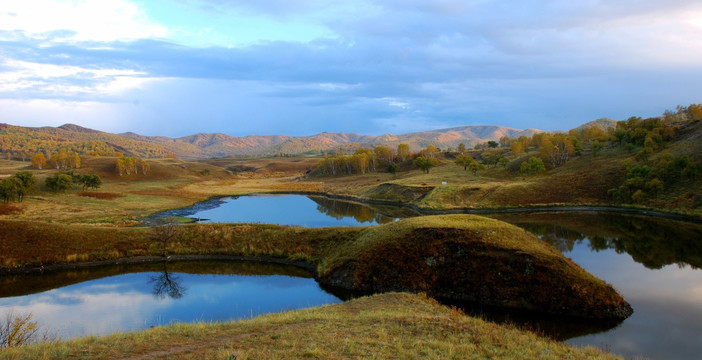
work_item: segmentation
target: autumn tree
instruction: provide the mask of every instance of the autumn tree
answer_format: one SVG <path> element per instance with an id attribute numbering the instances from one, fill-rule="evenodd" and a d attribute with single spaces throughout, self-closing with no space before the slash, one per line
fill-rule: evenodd
<path id="1" fill-rule="evenodd" d="M 46 159 L 43 153 L 38 153 L 33 156 L 31 160 L 33 168 L 41 170 L 42 169 L 46 166 Z"/>
<path id="2" fill-rule="evenodd" d="M 146 175 L 150 169 L 150 165 L 146 161 L 136 157 L 123 157 L 116 159 L 115 165 L 115 170 L 119 176 L 135 174 L 139 174 L 140 171 L 144 175 Z"/>
<path id="3" fill-rule="evenodd" d="M 438 165 L 438 161 L 436 159 L 423 156 L 419 156 L 413 160 L 413 165 L 416 167 L 422 170 L 423 172 L 428 174 L 431 168 L 437 165 Z"/>
<path id="4" fill-rule="evenodd" d="M 500 145 L 502 147 L 510 147 L 516 140 L 517 139 L 506 136 L 504 136 L 499 139 Z"/>
<path id="5" fill-rule="evenodd" d="M 57 154 L 51 156 L 49 160 L 50 166 L 58 170 L 78 169 L 81 165 L 81 161 L 80 157 L 77 153 L 61 151 Z"/>
<path id="6" fill-rule="evenodd" d="M 545 166 L 541 158 L 535 157 L 530 157 L 528 161 L 523 162 L 520 167 L 520 171 L 526 173 L 531 173 L 542 172 L 546 170 Z"/>
<path id="7" fill-rule="evenodd" d="M 465 155 L 459 155 L 456 159 L 456 164 L 457 164 L 464 167 L 464 170 L 467 170 L 468 165 L 474 160 L 469 156 Z"/>
<path id="8" fill-rule="evenodd" d="M 480 171 L 485 170 L 485 166 L 482 164 L 472 159 L 468 165 L 468 169 L 475 175 L 477 175 L 477 172 Z"/>
<path id="9" fill-rule="evenodd" d="M 406 161 L 409 156 L 410 149 L 408 144 L 404 144 L 402 143 L 398 145 L 397 150 L 397 155 L 400 161 L 401 162 L 402 162 Z"/>
<path id="10" fill-rule="evenodd" d="M 394 159 L 395 155 L 394 151 L 388 147 L 383 145 L 375 146 L 374 153 L 375 156 L 378 160 L 380 166 L 386 165 L 394 163 Z"/>
<path id="11" fill-rule="evenodd" d="M 423 157 L 430 158 L 434 158 L 439 151 L 439 149 L 435 146 L 431 144 L 424 149 L 420 151 L 420 155 Z"/>
<path id="12" fill-rule="evenodd" d="M 567 162 L 575 153 L 575 146 L 572 139 L 564 134 L 557 134 L 550 136 L 544 136 L 541 145 L 540 151 L 541 157 L 547 160 L 554 168 Z"/>
<path id="13" fill-rule="evenodd" d="M 517 156 L 523 153 L 524 153 L 524 148 L 523 143 L 519 141 L 516 141 L 512 143 L 511 147 L 511 151 L 513 155 Z"/>
<path id="14" fill-rule="evenodd" d="M 463 155 L 466 151 L 466 145 L 462 142 L 460 143 L 459 144 L 457 150 L 459 154 Z"/>

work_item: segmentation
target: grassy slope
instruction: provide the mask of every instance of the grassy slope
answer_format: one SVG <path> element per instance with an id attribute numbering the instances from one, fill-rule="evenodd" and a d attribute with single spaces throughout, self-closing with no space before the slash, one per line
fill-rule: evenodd
<path id="1" fill-rule="evenodd" d="M 324 183 L 325 192 L 376 200 L 383 200 L 410 203 L 426 209 L 487 208 L 522 207 L 556 205 L 616 205 L 607 195 L 608 190 L 620 186 L 626 174 L 625 162 L 633 156 L 620 148 L 605 149 L 596 157 L 589 153 L 574 158 L 564 165 L 541 174 L 525 175 L 518 171 L 519 165 L 531 156 L 539 156 L 536 150 L 517 158 L 505 153 L 512 161 L 505 167 L 497 166 L 474 174 L 455 164 L 451 159 L 440 159 L 440 165 L 434 168 L 427 175 L 416 169 L 408 169 L 396 175 L 385 173 L 332 177 L 315 177 L 310 180 Z M 702 215 L 702 209 L 693 207 L 689 194 L 702 193 L 702 176 L 693 181 L 684 178 L 668 188 L 656 199 L 651 200 L 641 206 L 667 211 Z M 696 129 L 665 149 L 676 155 L 689 154 L 699 164 L 702 151 L 702 141 L 697 142 L 702 129 Z M 395 188 L 389 189 L 387 184 L 392 184 Z M 658 152 L 651 160 L 655 161 Z M 477 157 L 478 152 L 471 154 Z"/>
<path id="2" fill-rule="evenodd" d="M 419 295 L 399 294 L 387 294 L 353 300 L 343 304 L 261 316 L 246 321 L 211 324 L 179 324 L 132 333 L 118 334 L 101 338 L 92 337 L 65 342 L 49 343 L 6 350 L 0 354 L 4 359 L 61 359 L 65 358 L 86 359 L 133 359 L 160 358 L 183 359 L 191 358 L 208 359 L 226 359 L 236 353 L 238 359 L 296 359 L 300 358 L 333 359 L 366 358 L 430 359 L 447 358 L 475 359 L 494 358 L 529 359 L 612 359 L 616 357 L 592 348 L 575 348 L 508 327 L 497 325 L 464 315 Z"/>

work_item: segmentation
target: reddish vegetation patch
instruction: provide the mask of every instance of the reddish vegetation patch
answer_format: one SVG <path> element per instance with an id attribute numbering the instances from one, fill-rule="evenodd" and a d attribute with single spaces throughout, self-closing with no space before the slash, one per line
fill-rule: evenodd
<path id="1" fill-rule="evenodd" d="M 13 205 L 4 204 L 0 204 L 0 215 L 7 215 L 21 212 L 21 208 L 18 207 Z"/>
<path id="2" fill-rule="evenodd" d="M 90 197 L 103 200 L 113 200 L 117 198 L 124 196 L 116 193 L 96 192 L 81 192 L 76 195 L 84 197 Z"/>

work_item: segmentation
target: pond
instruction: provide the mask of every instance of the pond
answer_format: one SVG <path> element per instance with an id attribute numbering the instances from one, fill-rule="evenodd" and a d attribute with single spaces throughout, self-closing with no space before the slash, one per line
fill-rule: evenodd
<path id="1" fill-rule="evenodd" d="M 394 221 L 400 218 L 420 215 L 414 211 L 404 206 L 370 205 L 318 196 L 288 195 L 254 195 L 250 196 L 215 198 L 188 208 L 169 211 L 159 214 L 160 217 L 175 216 L 183 216 L 197 219 L 201 222 L 212 222 L 229 223 L 233 222 L 266 223 L 309 227 L 354 226 L 364 226 L 382 224 Z"/>
<path id="2" fill-rule="evenodd" d="M 490 216 L 524 228 L 550 243 L 586 270 L 613 285 L 634 308 L 633 315 L 617 326 L 611 329 L 580 334 L 565 341 L 570 344 L 598 346 L 629 358 L 641 357 L 653 359 L 699 359 L 702 348 L 702 224 L 641 216 L 592 213 L 536 213 L 532 214 L 497 215 Z M 536 328 L 542 326 L 553 335 L 559 337 L 558 331 L 567 331 L 568 327 L 553 328 L 532 319 L 523 321 Z"/>
<path id="3" fill-rule="evenodd" d="M 140 265 L 111 266 L 71 271 L 64 271 L 38 276 L 11 276 L 0 278 L 0 313 L 31 314 L 42 330 L 65 339 L 85 335 L 104 335 L 120 331 L 128 331 L 179 322 L 206 322 L 250 318 L 257 315 L 342 302 L 339 298 L 322 290 L 308 272 L 291 266 L 251 262 L 196 261 L 196 262 L 159 263 Z"/>
<path id="4" fill-rule="evenodd" d="M 570 344 L 596 346 L 629 358 L 642 357 L 653 359 L 698 359 L 702 349 L 702 224 L 643 216 L 590 212 L 550 212 L 546 213 L 496 214 L 487 215 L 522 227 L 554 246 L 586 270 L 613 285 L 634 308 L 634 314 L 622 323 L 586 321 L 465 305 L 466 311 L 498 322 L 505 321 L 529 328 Z M 162 264 L 151 264 L 149 268 L 92 269 L 55 277 L 36 276 L 31 279 L 0 277 L 0 296 L 11 296 L 15 309 L 34 312 L 36 321 L 45 324 L 44 317 L 51 319 L 53 326 L 69 334 L 87 333 L 100 334 L 112 331 L 142 328 L 174 321 L 220 320 L 340 301 L 354 296 L 346 293 L 324 293 L 305 270 L 273 267 L 262 270 L 252 265 L 236 265 L 237 269 L 224 270 L 216 266 L 169 264 L 168 269 L 161 269 Z M 351 226 L 379 224 L 418 214 L 407 207 L 368 205 L 316 196 L 287 195 L 214 199 L 194 207 L 160 214 L 198 217 L 220 222 L 261 222 L 308 226 Z M 110 325 L 84 324 L 78 326 L 79 330 L 63 330 L 66 323 L 78 322 L 79 314 L 88 313 L 88 319 L 100 318 L 101 314 L 114 315 L 111 306 L 134 308 L 136 312 L 122 315 Z M 174 274 L 186 290 L 181 298 L 157 296 L 157 285 L 165 282 L 164 274 Z M 267 301 L 274 299 L 284 301 L 270 306 Z M 7 306 L 6 299 L 0 299 L 0 307 Z M 107 307 L 97 306 L 104 297 Z M 29 284 L 24 291 L 16 284 Z M 67 286 L 63 289 L 48 290 L 59 286 Z M 129 300 L 140 306 L 129 306 Z"/>

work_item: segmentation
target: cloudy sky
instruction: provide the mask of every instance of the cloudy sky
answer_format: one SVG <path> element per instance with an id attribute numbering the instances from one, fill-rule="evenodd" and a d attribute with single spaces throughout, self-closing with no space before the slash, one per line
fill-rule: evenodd
<path id="1" fill-rule="evenodd" d="M 399 133 L 466 125 L 502 125 L 516 128 L 567 129 L 601 117 L 657 116 L 679 104 L 702 103 L 702 3 L 698 0 L 519 0 L 333 0 L 24 0 L 0 2 L 0 123 L 28 126 L 56 126 L 69 122 L 109 132 L 133 131 L 145 135 L 183 136 L 198 132 L 221 132 L 237 136 L 253 134 L 309 135 L 325 131 L 368 134 Z"/>

